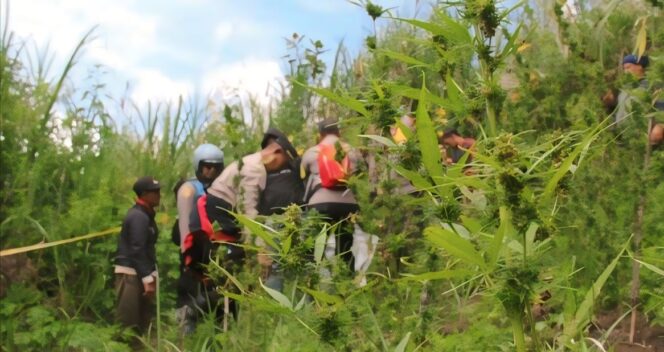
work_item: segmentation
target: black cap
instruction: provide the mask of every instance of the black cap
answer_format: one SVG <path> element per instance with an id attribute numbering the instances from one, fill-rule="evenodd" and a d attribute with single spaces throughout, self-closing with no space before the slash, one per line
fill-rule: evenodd
<path id="1" fill-rule="evenodd" d="M 261 143 L 261 148 L 265 148 L 267 146 L 270 139 L 274 139 L 277 144 L 279 144 L 291 161 L 298 159 L 298 155 L 297 151 L 288 139 L 285 134 L 279 130 L 275 128 L 269 128 L 265 133 L 263 139 Z"/>
<path id="2" fill-rule="evenodd" d="M 637 57 L 637 55 L 630 54 L 623 57 L 623 65 L 629 63 L 642 66 L 644 68 L 646 68 L 649 64 L 649 60 L 648 56 L 643 55 L 639 57 Z"/>
<path id="3" fill-rule="evenodd" d="M 340 133 L 338 124 L 339 124 L 338 120 L 333 118 L 328 118 L 318 123 L 318 125 L 319 133 L 324 134 L 338 134 Z"/>
<path id="4" fill-rule="evenodd" d="M 159 190 L 161 186 L 160 182 L 150 176 L 145 176 L 140 178 L 135 182 L 133 186 L 133 191 L 138 195 L 136 196 L 140 196 L 145 192 Z"/>

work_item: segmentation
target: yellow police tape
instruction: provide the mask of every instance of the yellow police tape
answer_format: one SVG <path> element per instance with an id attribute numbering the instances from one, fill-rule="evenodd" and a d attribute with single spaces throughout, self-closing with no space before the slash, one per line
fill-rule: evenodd
<path id="1" fill-rule="evenodd" d="M 118 226 L 103 231 L 90 233 L 88 234 L 72 238 L 50 242 L 43 242 L 33 245 L 10 249 L 0 250 L 0 257 L 18 254 L 27 252 L 56 246 L 70 243 L 102 236 L 116 233 L 120 232 L 121 228 L 122 227 Z M 157 222 L 160 224 L 168 223 L 169 218 L 165 213 Z"/>
<path id="2" fill-rule="evenodd" d="M 6 256 L 47 248 L 69 243 L 75 242 L 83 240 L 119 232 L 121 229 L 121 227 L 113 227 L 115 228 L 108 229 L 104 231 L 92 233 L 85 235 L 81 236 L 57 241 L 45 243 L 40 243 L 28 246 L 11 249 L 3 250 L 0 251 L 0 257 Z"/>

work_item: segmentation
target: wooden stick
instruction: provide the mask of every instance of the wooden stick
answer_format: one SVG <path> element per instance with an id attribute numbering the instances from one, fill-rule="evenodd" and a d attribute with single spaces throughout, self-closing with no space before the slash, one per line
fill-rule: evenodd
<path id="1" fill-rule="evenodd" d="M 224 297 L 224 314 L 223 327 L 223 331 L 226 332 L 228 331 L 228 317 L 230 313 L 230 307 L 229 309 L 230 304 L 230 300 L 228 297 Z"/>
<path id="2" fill-rule="evenodd" d="M 639 303 L 640 275 L 640 263 L 633 259 L 632 266 L 631 299 L 632 310 L 630 324 L 629 342 L 634 344 L 636 329 L 638 310 L 636 308 Z M 634 236 L 633 243 L 634 257 L 639 258 L 641 251 L 640 246 L 643 235 L 643 222 L 646 204 L 646 195 L 647 197 L 646 187 L 642 187 L 636 215 L 636 219 L 634 227 Z M 648 170 L 650 162 L 651 148 L 650 141 L 648 137 L 653 126 L 654 120 L 650 117 L 648 125 L 648 132 L 646 135 L 647 140 L 642 175 L 641 174 L 642 181 L 645 181 L 645 176 Z"/>

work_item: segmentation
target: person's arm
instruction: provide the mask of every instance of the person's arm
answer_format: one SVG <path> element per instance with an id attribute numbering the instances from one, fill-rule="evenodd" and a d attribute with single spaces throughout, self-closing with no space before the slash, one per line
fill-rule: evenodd
<path id="1" fill-rule="evenodd" d="M 138 276 L 140 277 L 144 284 L 152 283 L 155 279 L 154 275 L 155 263 L 148 257 L 147 252 L 148 240 L 150 229 L 150 221 L 147 215 L 138 213 L 134 213 L 127 221 L 129 249 L 129 257 L 132 262 L 132 266 L 136 271 Z"/>
<path id="2" fill-rule="evenodd" d="M 360 165 L 362 165 L 366 162 L 359 151 L 348 144 L 343 143 L 343 147 L 347 154 L 350 161 L 351 168 L 350 173 L 355 174 L 361 169 Z"/>
<path id="3" fill-rule="evenodd" d="M 246 163 L 240 171 L 240 188 L 242 195 L 242 202 L 241 203 L 243 207 L 242 212 L 244 215 L 252 219 L 258 215 L 258 210 L 257 210 L 261 192 L 265 187 L 267 174 L 263 164 L 253 164 Z"/>
<path id="4" fill-rule="evenodd" d="M 190 231 L 189 227 L 190 219 L 190 215 L 192 210 L 195 205 L 192 203 L 194 202 L 195 190 L 191 183 L 187 182 L 188 183 L 183 184 L 179 190 L 177 196 L 177 203 L 178 217 L 180 236 L 180 247 L 182 252 L 184 240 L 187 235 Z"/>
<path id="5" fill-rule="evenodd" d="M 315 151 L 314 147 L 307 149 L 302 157 L 300 175 L 303 179 L 305 187 L 303 202 L 306 203 L 312 195 L 311 193 L 314 187 L 313 183 L 314 181 L 312 173 L 312 166 L 315 161 L 316 163 L 317 154 Z"/>

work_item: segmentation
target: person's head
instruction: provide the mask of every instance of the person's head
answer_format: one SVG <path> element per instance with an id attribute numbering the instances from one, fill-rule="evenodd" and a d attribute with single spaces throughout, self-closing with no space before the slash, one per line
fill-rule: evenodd
<path id="1" fill-rule="evenodd" d="M 161 185 L 157 180 L 150 176 L 145 176 L 140 178 L 135 182 L 133 186 L 133 190 L 139 199 L 140 199 L 148 205 L 153 208 L 157 207 L 160 203 L 160 199 L 161 195 L 160 193 Z"/>
<path id="2" fill-rule="evenodd" d="M 453 147 L 457 147 L 462 142 L 462 138 L 459 133 L 456 129 L 447 129 L 440 138 L 440 143 L 447 146 Z"/>
<path id="3" fill-rule="evenodd" d="M 210 144 L 202 144 L 196 148 L 193 154 L 193 164 L 196 176 L 198 180 L 206 184 L 211 183 L 223 171 L 224 165 L 224 153 L 217 146 Z"/>
<path id="4" fill-rule="evenodd" d="M 332 118 L 328 118 L 318 123 L 318 128 L 319 134 L 321 139 L 328 135 L 333 135 L 340 136 L 340 132 L 338 124 L 339 124 L 338 120 Z"/>
<path id="5" fill-rule="evenodd" d="M 262 160 L 268 172 L 277 171 L 289 167 L 295 168 L 294 166 L 298 157 L 298 153 L 286 136 L 282 132 L 275 128 L 269 128 L 265 134 L 261 143 L 261 152 Z"/>
<path id="6" fill-rule="evenodd" d="M 622 61 L 623 65 L 623 70 L 628 73 L 633 75 L 638 78 L 642 78 L 645 74 L 645 70 L 649 63 L 648 57 L 644 55 L 640 57 L 631 54 L 625 56 Z"/>

